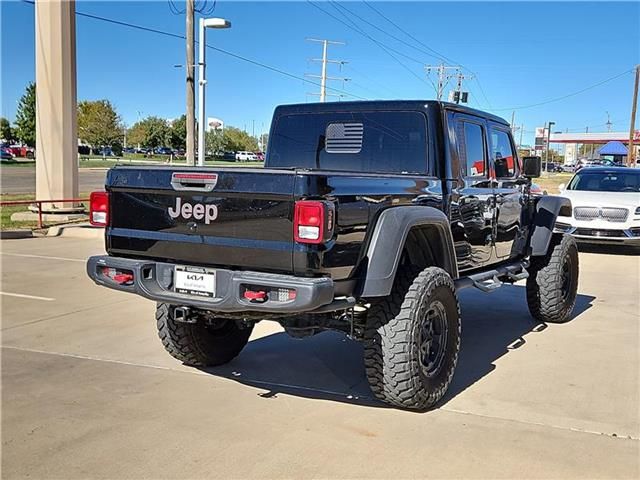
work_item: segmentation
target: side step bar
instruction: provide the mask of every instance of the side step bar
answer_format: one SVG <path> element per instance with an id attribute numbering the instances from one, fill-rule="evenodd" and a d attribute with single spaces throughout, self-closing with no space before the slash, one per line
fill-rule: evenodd
<path id="1" fill-rule="evenodd" d="M 499 288 L 505 283 L 511 283 L 528 278 L 529 275 L 526 269 L 529 263 L 523 262 L 518 262 L 511 264 L 507 264 L 485 272 L 481 272 L 457 279 L 455 283 L 456 290 L 461 290 L 470 287 L 474 287 L 484 292 L 489 293 L 494 291 Z"/>

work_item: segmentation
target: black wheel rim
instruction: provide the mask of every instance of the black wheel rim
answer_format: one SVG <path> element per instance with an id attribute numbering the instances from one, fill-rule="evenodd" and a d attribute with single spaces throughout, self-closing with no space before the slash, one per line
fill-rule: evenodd
<path id="1" fill-rule="evenodd" d="M 434 301 L 430 305 L 422 320 L 420 327 L 420 337 L 419 341 L 420 355 L 420 362 L 423 373 L 428 377 L 432 377 L 438 373 L 442 365 L 445 356 L 448 328 L 446 311 L 444 305 L 439 301 Z"/>
<path id="2" fill-rule="evenodd" d="M 562 300 L 565 304 L 571 295 L 573 282 L 572 268 L 572 261 L 568 255 L 562 265 L 561 276 L 561 285 L 560 289 L 562 297 Z"/>

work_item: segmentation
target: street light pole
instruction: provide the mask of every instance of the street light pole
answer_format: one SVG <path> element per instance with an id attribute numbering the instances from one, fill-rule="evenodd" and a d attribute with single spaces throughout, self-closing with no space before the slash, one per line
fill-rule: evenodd
<path id="1" fill-rule="evenodd" d="M 194 0 L 187 0 L 186 3 L 186 96 L 186 163 L 189 165 L 195 165 L 195 104 L 195 89 L 194 80 L 195 76 L 194 61 Z"/>
<path id="2" fill-rule="evenodd" d="M 548 122 L 547 144 L 546 158 L 544 171 L 547 173 L 548 169 L 549 158 L 550 142 L 551 129 L 554 124 L 555 126 L 555 122 Z"/>
<path id="3" fill-rule="evenodd" d="M 211 18 L 207 19 L 201 18 L 199 22 L 199 53 L 198 64 L 199 68 L 198 97 L 198 166 L 204 166 L 205 162 L 205 126 L 206 122 L 205 111 L 205 101 L 206 73 L 206 28 L 230 28 L 232 24 L 228 21 L 220 18 Z"/>
<path id="4" fill-rule="evenodd" d="M 198 98 L 198 134 L 197 138 L 198 162 L 198 166 L 204 166 L 205 154 L 205 120 L 204 116 L 205 102 L 205 95 L 206 73 L 205 68 L 206 56 L 206 33 L 204 23 L 205 19 L 200 18 L 199 23 L 199 50 L 198 63 L 199 67 Z"/>

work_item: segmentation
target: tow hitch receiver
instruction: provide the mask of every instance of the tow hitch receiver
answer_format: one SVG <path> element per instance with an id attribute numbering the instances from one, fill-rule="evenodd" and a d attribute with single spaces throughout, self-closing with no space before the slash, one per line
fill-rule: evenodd
<path id="1" fill-rule="evenodd" d="M 191 315 L 190 307 L 179 306 L 174 308 L 174 321 L 184 323 L 189 323 L 191 324 L 196 323 L 197 320 L 195 315 Z"/>

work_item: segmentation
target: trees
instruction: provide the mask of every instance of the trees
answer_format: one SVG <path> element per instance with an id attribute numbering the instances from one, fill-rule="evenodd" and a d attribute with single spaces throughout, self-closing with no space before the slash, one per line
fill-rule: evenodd
<path id="1" fill-rule="evenodd" d="M 217 153 L 221 152 L 225 150 L 225 141 L 223 132 L 219 130 L 212 130 L 205 133 L 205 150 L 207 154 L 213 155 Z"/>
<path id="2" fill-rule="evenodd" d="M 226 150 L 241 151 L 257 151 L 258 147 L 257 139 L 240 129 L 230 126 L 225 128 L 224 133 L 224 147 Z"/>
<path id="3" fill-rule="evenodd" d="M 14 133 L 9 121 L 5 117 L 0 117 L 0 139 L 7 141 L 12 141 L 14 138 Z"/>
<path id="4" fill-rule="evenodd" d="M 135 123 L 128 132 L 128 144 L 138 144 L 145 147 L 153 148 L 162 146 L 166 146 L 170 135 L 170 128 L 167 121 L 159 117 L 150 116 Z"/>
<path id="5" fill-rule="evenodd" d="M 186 148 L 186 115 L 183 115 L 174 120 L 171 124 L 169 132 L 169 146 L 175 149 Z"/>
<path id="6" fill-rule="evenodd" d="M 81 101 L 78 105 L 78 137 L 94 147 L 111 146 L 115 144 L 119 144 L 123 135 L 123 127 L 119 116 L 110 102 L 105 99 L 93 101 Z"/>
<path id="7" fill-rule="evenodd" d="M 15 135 L 17 139 L 31 147 L 34 147 L 36 142 L 36 88 L 35 83 L 31 82 L 27 86 L 24 93 L 19 102 L 16 114 L 16 123 Z"/>

